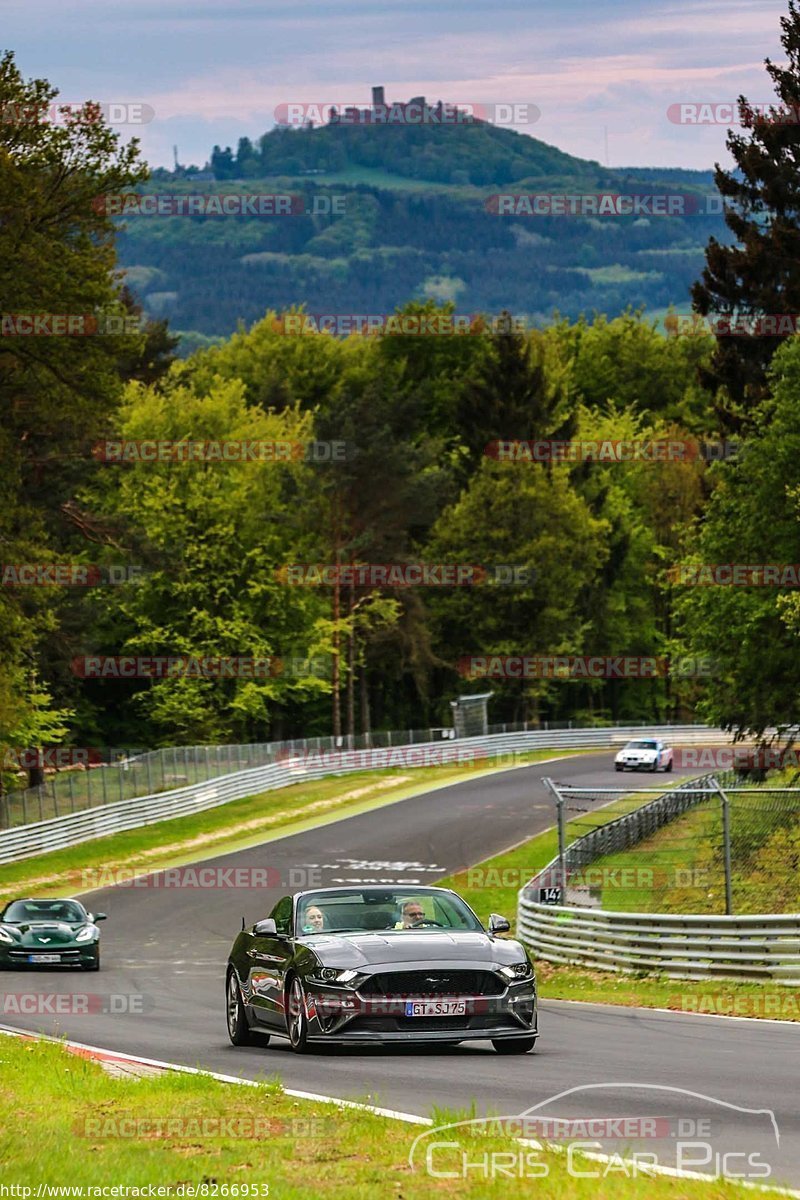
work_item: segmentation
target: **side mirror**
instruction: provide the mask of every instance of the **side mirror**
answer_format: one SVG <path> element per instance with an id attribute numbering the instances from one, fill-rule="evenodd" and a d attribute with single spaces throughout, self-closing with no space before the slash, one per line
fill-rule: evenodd
<path id="1" fill-rule="evenodd" d="M 96 922 L 101 921 L 107 919 L 107 914 L 103 913 L 98 913 L 93 916 L 92 920 L 96 923 Z"/>
<path id="2" fill-rule="evenodd" d="M 275 936 L 277 932 L 275 920 L 270 918 L 257 921 L 253 927 L 253 933 L 257 935 L 268 936 Z"/>
<path id="3" fill-rule="evenodd" d="M 489 918 L 488 929 L 489 934 L 493 936 L 500 933 L 510 932 L 510 925 L 508 920 L 504 917 L 496 913 L 492 913 Z"/>

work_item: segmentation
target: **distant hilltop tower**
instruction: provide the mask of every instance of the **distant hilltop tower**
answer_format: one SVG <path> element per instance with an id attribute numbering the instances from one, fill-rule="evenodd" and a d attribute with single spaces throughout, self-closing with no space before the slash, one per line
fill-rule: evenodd
<path id="1" fill-rule="evenodd" d="M 372 106 L 377 108 L 385 105 L 385 90 L 384 86 L 372 86 Z"/>

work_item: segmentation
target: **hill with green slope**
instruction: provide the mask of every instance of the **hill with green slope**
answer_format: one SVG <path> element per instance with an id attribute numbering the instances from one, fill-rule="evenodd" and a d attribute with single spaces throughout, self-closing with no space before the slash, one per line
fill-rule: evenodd
<path id="1" fill-rule="evenodd" d="M 381 170 L 403 177 L 449 184 L 502 185 L 530 177 L 583 175 L 588 168 L 599 169 L 599 164 L 578 159 L 535 138 L 479 120 L 470 119 L 458 124 L 353 124 L 329 123 L 318 128 L 276 127 L 261 137 L 255 146 L 247 139 L 241 139 L 236 154 L 215 147 L 210 164 L 216 179 L 257 178 L 273 175 L 294 175 L 318 171 L 333 172 L 360 167 Z"/>
<path id="2" fill-rule="evenodd" d="M 145 190 L 172 195 L 286 193 L 302 197 L 286 216 L 128 215 L 119 246 L 131 283 L 152 315 L 167 316 L 174 329 L 216 337 L 259 319 L 267 309 L 283 310 L 299 304 L 316 313 L 387 313 L 413 299 L 453 300 L 459 312 L 510 310 L 536 324 L 550 320 L 555 309 L 571 318 L 599 311 L 614 315 L 632 305 L 650 312 L 689 311 L 688 289 L 699 273 L 708 236 L 724 237 L 724 225 L 715 205 L 706 212 L 713 187 L 711 173 L 652 169 L 610 170 L 591 160 L 578 159 L 525 134 L 477 122 L 461 126 L 339 126 L 271 130 L 255 144 L 241 138 L 236 154 L 215 147 L 210 172 L 157 170 Z M 497 191 L 540 195 L 681 197 L 678 214 L 591 215 L 541 215 L 497 212 Z"/>

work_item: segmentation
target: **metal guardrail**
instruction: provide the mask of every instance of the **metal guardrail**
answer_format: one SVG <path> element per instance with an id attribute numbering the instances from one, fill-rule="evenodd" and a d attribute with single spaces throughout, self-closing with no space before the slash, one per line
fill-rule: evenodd
<path id="1" fill-rule="evenodd" d="M 531 902 L 520 893 L 518 915 L 518 935 L 539 957 L 558 963 L 619 972 L 654 971 L 675 979 L 734 977 L 774 980 L 783 984 L 800 985 L 800 915 L 742 916 L 662 915 L 616 912 L 570 907 L 554 907 Z"/>
<path id="2" fill-rule="evenodd" d="M 110 760 L 101 764 L 90 760 L 91 750 L 77 751 L 85 756 L 82 767 L 49 772 L 43 782 L 32 787 L 0 787 L 0 830 L 42 821 L 47 819 L 208 781 L 216 777 L 273 763 L 290 753 L 331 752 L 401 747 L 455 739 L 454 728 L 430 727 L 423 729 L 376 731 L 358 735 L 322 736 L 262 743 L 178 746 L 142 751 L 109 748 L 103 752 Z M 581 722 L 569 722 L 529 723 L 488 725 L 486 735 L 555 730 L 568 731 L 582 728 Z"/>
<path id="3" fill-rule="evenodd" d="M 715 791 L 706 785 L 710 778 L 726 786 L 730 780 L 722 772 L 712 777 L 687 781 L 643 806 L 576 840 L 564 853 L 563 862 L 557 857 L 518 892 L 517 934 L 537 956 L 552 962 L 616 972 L 657 972 L 676 979 L 731 977 L 774 980 L 783 984 L 800 985 L 800 914 L 735 916 L 617 912 L 580 906 L 543 904 L 534 899 L 540 886 L 552 886 L 555 879 L 567 884 L 570 876 L 601 856 L 631 847 Z"/>
<path id="4" fill-rule="evenodd" d="M 313 780 L 354 771 L 425 766 L 444 763 L 480 765 L 483 760 L 495 760 L 537 749 L 610 748 L 643 733 L 667 737 L 682 744 L 702 744 L 714 739 L 726 741 L 728 734 L 702 726 L 642 726 L 528 731 L 471 738 L 443 740 L 403 746 L 344 751 L 284 751 L 280 761 L 245 770 L 236 771 L 173 790 L 117 801 L 0 831 L 0 864 L 6 863 L 122 831 L 197 812 L 249 796 L 284 787 L 303 779 Z"/>

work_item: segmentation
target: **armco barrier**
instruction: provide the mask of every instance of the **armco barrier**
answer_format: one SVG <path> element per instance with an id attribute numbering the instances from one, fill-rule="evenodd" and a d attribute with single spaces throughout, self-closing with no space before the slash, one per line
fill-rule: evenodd
<path id="1" fill-rule="evenodd" d="M 692 725 L 651 727 L 641 726 L 519 732 L 383 748 L 294 756 L 263 766 L 236 772 L 169 791 L 116 802 L 38 822 L 0 831 L 0 864 L 112 834 L 218 806 L 234 800 L 287 786 L 301 779 L 313 780 L 353 771 L 430 765 L 434 763 L 473 763 L 537 749 L 611 748 L 639 735 L 662 736 L 677 744 L 694 745 L 727 740 L 728 735 L 717 729 Z"/>
<path id="2" fill-rule="evenodd" d="M 800 985 L 800 915 L 738 916 L 669 915 L 611 912 L 595 909 L 548 906 L 529 901 L 520 893 L 517 934 L 537 956 L 553 962 L 619 972 L 657 972 L 676 979 L 734 977 L 772 980 L 792 986 Z"/>

